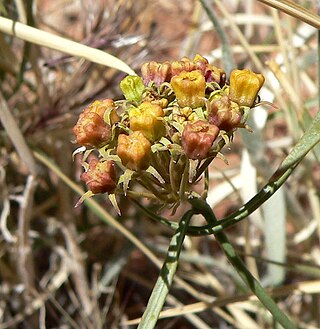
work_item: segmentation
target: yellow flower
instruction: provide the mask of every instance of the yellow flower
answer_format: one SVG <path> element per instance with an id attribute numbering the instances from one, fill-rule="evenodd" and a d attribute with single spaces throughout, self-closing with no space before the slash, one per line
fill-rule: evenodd
<path id="1" fill-rule="evenodd" d="M 178 75 L 173 77 L 171 80 L 171 85 L 174 91 L 179 105 L 182 107 L 188 106 L 194 108 L 201 107 L 204 105 L 204 101 L 206 85 L 205 77 L 203 75 L 200 70 L 196 70 L 189 72 L 182 72 Z"/>
<path id="2" fill-rule="evenodd" d="M 120 158 L 123 165 L 132 170 L 138 171 L 143 170 L 148 168 L 150 160 L 151 148 L 151 143 L 145 137 L 141 131 L 136 131 L 130 135 L 120 134 L 118 138 L 118 142 L 117 153 Z"/>
<path id="3" fill-rule="evenodd" d="M 165 130 L 163 122 L 158 119 L 164 116 L 164 111 L 160 105 L 149 102 L 143 102 L 138 108 L 134 107 L 129 110 L 129 115 L 130 129 L 134 131 L 141 131 L 146 138 L 150 141 L 154 141 L 161 138 L 164 134 Z"/>
<path id="4" fill-rule="evenodd" d="M 231 100 L 242 106 L 252 107 L 254 103 L 258 93 L 262 86 L 265 80 L 264 75 L 255 73 L 248 69 L 242 70 L 232 70 L 230 78 L 230 89 L 229 96 Z"/>

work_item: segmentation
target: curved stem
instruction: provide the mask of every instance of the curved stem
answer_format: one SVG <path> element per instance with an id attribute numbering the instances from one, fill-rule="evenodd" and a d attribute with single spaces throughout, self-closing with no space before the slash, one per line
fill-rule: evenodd
<path id="1" fill-rule="evenodd" d="M 222 232 L 215 232 L 214 234 L 216 239 L 220 245 L 229 261 L 237 271 L 239 275 L 248 287 L 257 297 L 261 302 L 271 313 L 274 319 L 282 325 L 286 329 L 292 329 L 296 328 L 296 327 L 287 316 L 287 315 L 283 313 L 272 298 L 266 293 L 264 289 L 247 268 L 229 241 L 225 233 L 221 231 Z M 190 200 L 190 201 L 195 211 L 203 215 L 209 224 L 214 224 L 218 222 L 212 210 L 208 204 L 204 200 L 194 198 Z"/>
<path id="2" fill-rule="evenodd" d="M 187 227 L 194 213 L 192 210 L 190 210 L 184 214 L 174 235 L 171 240 L 168 250 L 166 258 L 157 281 L 154 287 L 151 295 L 146 309 L 143 315 L 140 323 L 137 329 L 151 329 L 155 327 L 157 321 L 168 294 L 173 281 L 174 276 L 176 272 L 179 258 L 181 250 Z"/>

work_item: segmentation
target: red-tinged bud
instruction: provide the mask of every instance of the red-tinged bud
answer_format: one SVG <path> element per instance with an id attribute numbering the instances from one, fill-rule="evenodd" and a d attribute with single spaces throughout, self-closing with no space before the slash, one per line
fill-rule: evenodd
<path id="1" fill-rule="evenodd" d="M 219 133 L 219 128 L 216 126 L 204 121 L 200 120 L 193 123 L 190 123 L 186 125 L 182 134 L 182 146 L 184 151 L 188 158 L 196 160 L 196 159 L 201 160 L 207 157 L 207 156 L 214 141 L 217 137 Z"/>
<path id="2" fill-rule="evenodd" d="M 219 84 L 222 88 L 225 85 L 226 81 L 226 76 L 225 72 L 221 69 L 216 67 L 213 65 L 209 64 L 206 68 L 204 75 L 206 80 L 206 82 L 215 82 Z"/>
<path id="3" fill-rule="evenodd" d="M 83 146 L 90 147 L 101 147 L 109 143 L 111 138 L 111 129 L 110 125 L 105 122 L 104 118 L 106 111 L 111 109 L 110 105 L 114 106 L 113 105 L 112 100 L 101 101 L 96 101 L 94 102 L 80 114 L 77 124 L 73 127 L 73 131 L 77 138 L 77 143 Z"/>
<path id="4" fill-rule="evenodd" d="M 265 80 L 264 75 L 255 73 L 248 69 L 243 70 L 232 70 L 230 77 L 230 87 L 229 96 L 231 100 L 235 102 L 241 106 L 252 107 L 257 97 L 257 95 L 263 84 Z"/>
<path id="5" fill-rule="evenodd" d="M 144 63 L 141 68 L 141 72 L 144 85 L 148 86 L 150 82 L 154 82 L 156 86 L 160 86 L 163 82 L 169 82 L 171 78 L 171 66 L 170 62 L 167 61 L 163 63 L 160 63 L 153 61 L 145 63 Z"/>
<path id="6" fill-rule="evenodd" d="M 182 107 L 186 107 L 188 106 L 193 108 L 202 107 L 204 104 L 205 91 L 206 87 L 206 81 L 200 70 L 196 70 L 189 72 L 183 72 L 176 76 L 171 79 L 171 85 L 175 93 L 177 100 L 178 104 Z"/>
<path id="7" fill-rule="evenodd" d="M 144 136 L 142 132 L 136 131 L 130 135 L 120 134 L 118 138 L 118 142 L 117 153 L 120 158 L 123 165 L 132 170 L 138 171 L 143 170 L 148 168 L 150 160 L 151 150 L 151 144 L 148 139 Z"/>
<path id="8" fill-rule="evenodd" d="M 193 71 L 197 69 L 196 64 L 186 57 L 184 57 L 179 61 L 173 61 L 171 64 L 171 76 L 173 77 L 178 75 L 183 72 L 189 72 Z"/>
<path id="9" fill-rule="evenodd" d="M 213 124 L 219 127 L 219 129 L 224 130 L 227 132 L 232 130 L 238 127 L 241 121 L 242 115 L 239 105 L 236 103 L 231 101 L 227 95 L 223 95 L 220 99 L 216 99 L 211 102 L 208 115 L 208 120 L 210 124 Z"/>
<path id="10" fill-rule="evenodd" d="M 206 82 L 214 82 L 218 83 L 221 87 L 225 84 L 226 80 L 226 76 L 225 72 L 221 69 L 209 63 L 207 59 L 198 54 L 194 58 L 193 62 L 195 63 L 197 69 L 201 71 L 205 78 Z"/>
<path id="11" fill-rule="evenodd" d="M 148 140 L 152 142 L 159 139 L 163 136 L 165 132 L 165 128 L 163 122 L 159 119 L 164 116 L 164 112 L 161 106 L 150 102 L 143 102 L 140 106 L 136 108 L 134 107 L 130 109 L 129 113 L 130 129 L 134 131 L 141 131 Z"/>
<path id="12" fill-rule="evenodd" d="M 100 161 L 96 159 L 91 159 L 89 163 L 89 167 L 87 171 L 81 175 L 81 180 L 85 182 L 88 187 L 94 194 L 112 192 L 116 187 L 116 183 L 117 177 L 116 179 L 115 165 L 113 161 Z"/>

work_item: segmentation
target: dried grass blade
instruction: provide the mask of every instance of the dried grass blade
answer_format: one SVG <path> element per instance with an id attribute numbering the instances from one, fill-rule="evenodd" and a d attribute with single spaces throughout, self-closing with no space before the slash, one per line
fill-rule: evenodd
<path id="1" fill-rule="evenodd" d="M 46 47 L 75 56 L 84 58 L 92 62 L 114 68 L 131 75 L 135 75 L 135 72 L 124 62 L 118 58 L 111 55 L 101 50 L 90 47 L 74 41 L 72 41 L 45 31 L 35 28 L 29 26 L 0 16 L 0 31 L 10 35 L 35 44 Z"/>
<path id="2" fill-rule="evenodd" d="M 294 17 L 318 29 L 320 29 L 320 17 L 314 14 L 302 6 L 295 3 L 291 1 L 285 0 L 280 1 L 276 0 L 257 0 L 269 6 L 282 11 L 289 15 Z"/>

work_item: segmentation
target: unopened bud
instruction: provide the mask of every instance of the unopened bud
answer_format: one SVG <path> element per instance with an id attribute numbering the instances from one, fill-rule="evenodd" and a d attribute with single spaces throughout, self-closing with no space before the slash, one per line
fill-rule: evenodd
<path id="1" fill-rule="evenodd" d="M 142 78 L 138 76 L 131 76 L 129 75 L 124 78 L 120 83 L 120 87 L 125 97 L 128 101 L 133 101 L 140 102 L 142 97 L 142 95 L 145 89 L 145 87 L 143 83 Z"/>
<path id="2" fill-rule="evenodd" d="M 149 85 L 149 83 L 153 81 L 154 82 L 156 86 L 160 86 L 163 82 L 169 82 L 171 78 L 171 66 L 170 62 L 167 61 L 163 63 L 160 63 L 153 61 L 145 63 L 144 63 L 141 68 L 141 72 L 143 80 L 144 85 Z"/>
<path id="3" fill-rule="evenodd" d="M 113 161 L 100 161 L 96 159 L 91 159 L 89 163 L 89 167 L 87 171 L 81 175 L 81 180 L 85 182 L 88 187 L 94 194 L 112 192 L 116 187 L 116 178 L 115 165 Z"/>
<path id="4" fill-rule="evenodd" d="M 264 75 L 255 73 L 248 69 L 242 70 L 232 70 L 230 77 L 230 87 L 229 96 L 231 100 L 242 106 L 252 107 L 256 99 L 257 95 L 263 84 L 265 80 Z"/>
<path id="5" fill-rule="evenodd" d="M 216 99 L 211 102 L 208 115 L 208 119 L 209 123 L 217 126 L 221 129 L 226 131 L 230 131 L 233 129 L 238 127 L 241 121 L 242 115 L 239 105 L 236 103 L 231 101 L 227 95 L 223 95 L 220 99 Z"/>
<path id="6" fill-rule="evenodd" d="M 113 105 L 109 102 L 113 100 L 107 100 L 107 102 L 101 101 L 96 101 L 94 102 L 80 114 L 77 124 L 74 126 L 73 131 L 77 139 L 77 143 L 83 146 L 90 147 L 101 147 L 109 143 L 111 138 L 111 129 L 110 125 L 105 122 L 104 118 L 106 111 L 113 109 L 113 108 L 109 106 Z"/>
<path id="7" fill-rule="evenodd" d="M 148 168 L 150 160 L 151 150 L 151 144 L 148 139 L 144 136 L 142 132 L 138 131 L 134 131 L 131 135 L 120 134 L 118 138 L 118 142 L 117 153 L 120 158 L 123 165 L 132 170 L 138 171 L 143 170 Z"/>
<path id="8" fill-rule="evenodd" d="M 188 158 L 196 160 L 196 159 L 201 160 L 207 157 L 207 156 L 214 141 L 217 137 L 219 133 L 219 128 L 216 126 L 204 121 L 200 120 L 193 123 L 187 124 L 184 129 L 182 135 L 182 146 L 184 151 Z"/>
<path id="9" fill-rule="evenodd" d="M 183 72 L 176 76 L 171 79 L 171 84 L 176 96 L 178 103 L 182 108 L 188 106 L 194 108 L 200 107 L 204 105 L 204 99 L 205 95 L 206 83 L 205 79 L 200 70 L 197 70 L 189 72 Z"/>
<path id="10" fill-rule="evenodd" d="M 148 140 L 153 141 L 160 139 L 164 135 L 165 131 L 164 124 L 159 118 L 161 118 L 164 116 L 164 112 L 161 106 L 150 102 L 143 102 L 140 106 L 136 108 L 134 107 L 129 110 L 130 129 L 134 131 L 141 131 Z"/>
<path id="11" fill-rule="evenodd" d="M 173 61 L 171 64 L 171 76 L 173 77 L 178 75 L 182 73 L 183 72 L 190 72 L 196 70 L 197 70 L 197 68 L 196 64 L 187 57 L 183 57 L 181 60 L 177 61 Z"/>

